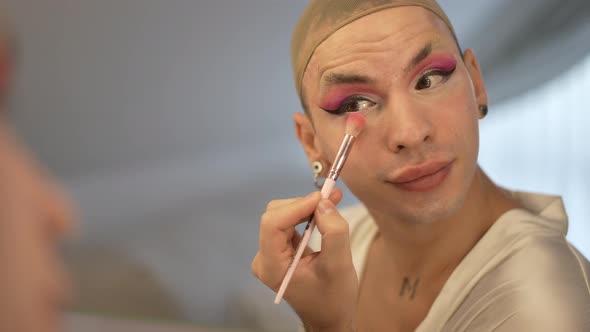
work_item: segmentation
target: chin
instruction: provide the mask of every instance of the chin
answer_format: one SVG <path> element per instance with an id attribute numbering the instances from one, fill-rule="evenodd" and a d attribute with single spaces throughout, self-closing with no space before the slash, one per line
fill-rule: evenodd
<path id="1" fill-rule="evenodd" d="M 401 220 L 417 224 L 422 224 L 426 225 L 435 223 L 443 220 L 447 220 L 459 211 L 463 205 L 465 200 L 465 195 L 458 196 L 457 194 L 453 196 L 447 196 L 443 199 L 434 200 L 419 206 L 415 206 L 410 209 L 401 207 L 400 210 L 404 215 L 400 216 Z"/>
<path id="2" fill-rule="evenodd" d="M 369 204 L 365 204 L 369 211 L 376 212 L 377 215 L 386 216 L 387 219 L 392 218 L 407 223 L 428 225 L 448 219 L 458 212 L 463 206 L 467 195 L 466 191 L 454 194 L 432 195 L 422 195 L 418 197 L 413 197 L 410 201 L 409 197 L 395 198 L 392 202 L 391 197 L 386 201 L 381 200 L 378 204 L 373 205 Z M 370 202 L 370 199 L 363 202 Z"/>
<path id="3" fill-rule="evenodd" d="M 455 174 L 450 174 L 447 183 L 443 184 L 439 191 L 424 195 L 418 195 L 413 202 L 398 208 L 406 214 L 402 220 L 419 224 L 432 224 L 437 222 L 446 220 L 457 214 L 464 207 L 471 188 L 475 172 L 475 167 L 473 167 L 473 173 L 470 169 L 466 176 L 460 176 L 464 172 L 455 172 Z"/>
<path id="4" fill-rule="evenodd" d="M 418 201 L 400 208 L 406 215 L 403 220 L 419 224 L 432 224 L 437 222 L 446 220 L 457 214 L 464 206 L 470 189 L 473 177 L 460 178 L 455 174 L 446 185 L 446 188 L 441 188 L 442 190 L 434 195 L 425 195 Z"/>
<path id="5" fill-rule="evenodd" d="M 446 180 L 440 187 L 430 192 L 403 192 L 395 188 L 395 192 L 391 192 L 391 184 L 386 184 L 385 194 L 380 194 L 376 200 L 376 195 L 370 195 L 367 200 L 360 200 L 364 202 L 380 202 L 374 205 L 367 204 L 367 208 L 372 211 L 382 211 L 379 214 L 383 216 L 389 216 L 400 221 L 408 223 L 426 225 L 449 219 L 463 208 L 467 197 L 472 179 L 472 176 L 466 178 L 457 176 L 459 172 L 452 172 Z"/>

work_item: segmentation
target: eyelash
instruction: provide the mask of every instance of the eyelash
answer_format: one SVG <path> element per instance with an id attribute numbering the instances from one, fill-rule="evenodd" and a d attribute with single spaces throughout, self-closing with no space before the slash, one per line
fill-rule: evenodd
<path id="1" fill-rule="evenodd" d="M 323 110 L 331 114 L 336 115 L 341 115 L 345 113 L 356 112 L 360 111 L 360 102 L 366 102 L 371 103 L 370 107 L 376 105 L 376 103 L 366 97 L 362 96 L 351 96 L 344 101 L 337 109 L 332 110 L 321 108 Z M 419 88 L 419 84 L 425 82 L 430 79 L 431 76 L 442 76 L 441 81 L 434 86 L 446 82 L 454 72 L 456 70 L 456 66 L 452 69 L 447 71 L 443 70 L 431 70 L 427 72 L 420 78 L 416 84 L 415 89 L 420 90 L 431 88 L 430 86 L 423 88 Z M 349 110 L 352 106 L 355 110 Z M 432 84 L 429 80 L 427 84 Z"/>
<path id="2" fill-rule="evenodd" d="M 436 85 L 446 82 L 454 72 L 456 70 L 456 66 L 452 69 L 447 71 L 443 70 L 433 70 L 429 71 L 422 76 L 418 81 L 415 88 L 418 90 L 422 90 L 430 88 L 432 86 L 429 86 L 425 88 L 419 88 L 418 85 L 426 80 L 428 80 L 432 76 L 442 76 L 442 77 L 441 81 L 437 84 Z M 431 84 L 431 82 L 428 83 Z"/>
<path id="3" fill-rule="evenodd" d="M 332 110 L 321 108 L 323 110 L 331 114 L 340 115 L 346 113 L 356 112 L 360 111 L 360 102 L 367 102 L 372 104 L 373 107 L 376 103 L 366 97 L 360 96 L 351 96 L 344 101 L 337 109 Z M 350 108 L 354 108 L 354 110 L 350 110 Z"/>

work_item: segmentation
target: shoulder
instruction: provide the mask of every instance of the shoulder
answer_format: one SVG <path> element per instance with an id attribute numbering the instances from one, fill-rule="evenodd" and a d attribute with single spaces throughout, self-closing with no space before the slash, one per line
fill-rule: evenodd
<path id="1" fill-rule="evenodd" d="M 562 290 L 575 289 L 574 293 L 590 300 L 590 286 L 589 281 L 590 275 L 590 262 L 573 245 L 568 242 L 564 236 L 558 235 L 532 235 L 524 237 L 523 245 L 504 261 L 500 266 L 508 270 L 520 271 L 520 277 L 517 278 L 529 282 L 538 282 L 539 286 L 544 283 L 549 283 L 562 282 L 566 287 Z"/>
<path id="2" fill-rule="evenodd" d="M 484 257 L 493 257 L 498 259 L 495 267 L 486 271 L 481 281 L 505 282 L 514 285 L 518 285 L 521 292 L 529 292 L 537 296 L 553 296 L 557 298 L 562 297 L 590 306 L 590 263 L 565 237 L 567 225 L 565 221 L 556 217 L 551 219 L 546 213 L 538 215 L 526 210 L 514 210 L 500 218 L 481 241 L 491 246 L 487 249 L 479 248 L 489 253 Z"/>
<path id="3" fill-rule="evenodd" d="M 531 330 L 534 325 L 536 331 L 590 331 L 590 287 L 589 283 L 590 265 L 587 259 L 562 236 L 553 236 L 525 235 L 522 240 L 522 245 L 479 281 L 468 297 L 465 304 L 472 309 L 480 306 L 478 314 L 471 318 L 471 324 L 476 324 L 492 319 L 497 326 L 493 331 Z"/>

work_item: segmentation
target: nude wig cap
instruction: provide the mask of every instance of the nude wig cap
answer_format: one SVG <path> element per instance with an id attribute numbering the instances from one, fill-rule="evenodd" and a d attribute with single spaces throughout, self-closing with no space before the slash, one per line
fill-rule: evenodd
<path id="1" fill-rule="evenodd" d="M 295 28 L 291 45 L 291 58 L 297 92 L 300 98 L 302 97 L 302 81 L 305 70 L 316 48 L 325 40 L 335 32 L 344 26 L 364 16 L 386 9 L 405 6 L 419 6 L 431 11 L 441 19 L 449 28 L 455 37 L 455 32 L 447 16 L 435 0 L 312 0 L 299 20 Z"/>

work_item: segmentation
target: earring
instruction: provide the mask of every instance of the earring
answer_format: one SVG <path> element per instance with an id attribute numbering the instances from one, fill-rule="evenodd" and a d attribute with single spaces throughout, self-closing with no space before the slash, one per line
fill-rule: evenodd
<path id="1" fill-rule="evenodd" d="M 480 117 L 481 119 L 485 118 L 488 113 L 488 105 L 484 104 L 479 106 Z"/>
<path id="2" fill-rule="evenodd" d="M 319 189 L 321 189 L 323 185 L 323 180 L 321 184 L 319 180 L 320 179 L 320 175 L 323 170 L 323 165 L 319 160 L 318 162 L 317 160 L 312 163 L 312 167 L 314 175 L 313 181 L 315 186 Z"/>

